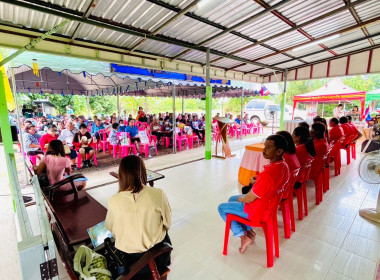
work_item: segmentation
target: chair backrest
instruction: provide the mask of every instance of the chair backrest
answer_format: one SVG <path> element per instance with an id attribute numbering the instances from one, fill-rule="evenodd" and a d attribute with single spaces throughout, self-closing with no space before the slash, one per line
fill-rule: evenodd
<path id="1" fill-rule="evenodd" d="M 301 169 L 303 168 L 305 173 L 304 174 L 304 182 L 306 182 L 309 178 L 312 164 L 314 160 L 315 159 L 312 159 L 308 161 L 301 167 Z"/>
<path id="2" fill-rule="evenodd" d="M 283 200 L 284 199 L 288 198 L 289 196 L 292 197 L 294 186 L 295 183 L 300 170 L 300 168 L 298 168 L 290 172 L 290 176 L 288 182 L 282 196 Z"/>

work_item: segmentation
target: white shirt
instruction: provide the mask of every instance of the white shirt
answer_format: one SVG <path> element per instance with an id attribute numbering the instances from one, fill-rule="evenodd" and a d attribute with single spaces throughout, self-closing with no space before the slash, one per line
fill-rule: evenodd
<path id="1" fill-rule="evenodd" d="M 63 141 L 67 141 L 66 142 L 69 147 L 73 146 L 72 141 L 73 143 L 73 139 L 74 135 L 79 131 L 75 128 L 71 131 L 67 129 L 62 130 L 62 131 L 57 139 L 63 142 Z"/>

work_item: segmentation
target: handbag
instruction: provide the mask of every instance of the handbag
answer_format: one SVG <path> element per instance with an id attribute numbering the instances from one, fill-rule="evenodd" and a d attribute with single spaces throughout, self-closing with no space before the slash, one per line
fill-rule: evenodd
<path id="1" fill-rule="evenodd" d="M 75 254 L 74 259 L 74 269 L 79 275 L 79 280 L 112 280 L 111 275 L 112 276 L 111 272 L 107 268 L 107 262 L 105 257 L 93 251 L 89 248 L 83 245 L 78 248 Z"/>
<path id="2" fill-rule="evenodd" d="M 115 248 L 114 244 L 109 237 L 104 240 L 104 248 L 102 251 L 102 255 L 106 257 L 107 263 L 107 267 L 110 272 L 111 272 L 113 279 L 115 279 L 119 276 L 128 272 L 128 268 L 126 264 L 126 257 L 124 253 Z"/>

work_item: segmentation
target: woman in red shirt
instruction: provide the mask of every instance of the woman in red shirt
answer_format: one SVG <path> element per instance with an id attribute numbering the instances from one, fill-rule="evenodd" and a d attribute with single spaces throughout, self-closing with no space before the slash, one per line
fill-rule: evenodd
<path id="1" fill-rule="evenodd" d="M 286 140 L 288 145 L 283 155 L 283 157 L 285 161 L 288 165 L 290 172 L 291 172 L 299 168 L 300 168 L 300 163 L 297 157 L 295 144 L 291 134 L 289 132 L 285 131 L 279 131 L 275 134 L 283 136 Z"/>
<path id="2" fill-rule="evenodd" d="M 314 158 L 316 154 L 314 145 L 313 140 L 310 136 L 309 130 L 307 128 L 303 127 L 296 127 L 293 132 L 292 137 L 296 146 L 296 154 L 298 159 L 301 166 L 301 169 L 297 177 L 297 180 L 294 188 L 296 189 L 300 187 L 301 186 L 304 179 L 305 174 L 303 169 L 302 168 L 303 165 Z"/>

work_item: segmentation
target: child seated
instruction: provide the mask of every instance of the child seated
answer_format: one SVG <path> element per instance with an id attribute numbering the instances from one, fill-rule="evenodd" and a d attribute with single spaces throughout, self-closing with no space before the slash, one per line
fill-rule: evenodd
<path id="1" fill-rule="evenodd" d="M 117 136 L 119 125 L 118 123 L 113 123 L 112 125 L 112 129 L 109 134 L 109 143 L 112 145 L 117 145 L 119 144 L 119 140 Z"/>

